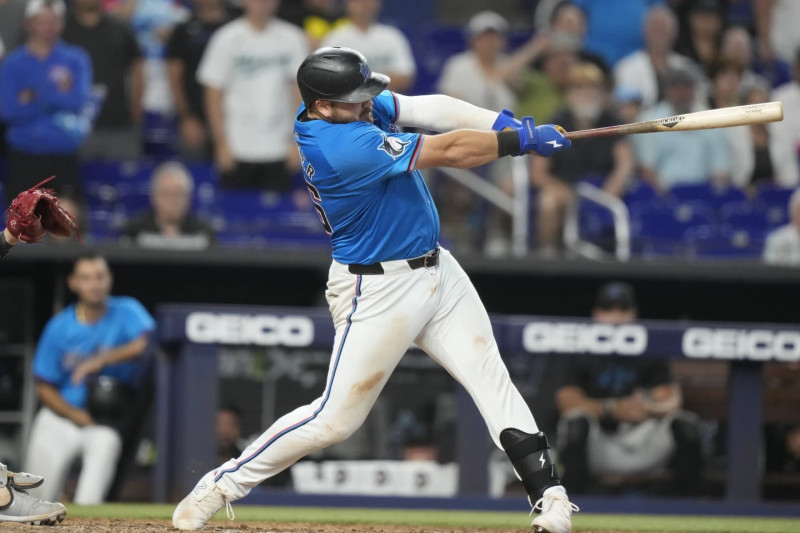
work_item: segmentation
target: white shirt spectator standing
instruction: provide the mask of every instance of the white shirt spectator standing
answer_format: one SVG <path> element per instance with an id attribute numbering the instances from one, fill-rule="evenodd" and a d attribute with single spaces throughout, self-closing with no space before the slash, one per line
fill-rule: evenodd
<path id="1" fill-rule="evenodd" d="M 674 14 L 666 6 L 654 6 L 647 14 L 644 27 L 645 47 L 623 58 L 614 68 L 615 85 L 638 89 L 642 99 L 642 107 L 647 110 L 661 99 L 662 84 L 661 79 L 666 70 L 671 68 L 700 70 L 698 66 L 688 58 L 672 51 L 678 34 L 678 24 Z"/>
<path id="2" fill-rule="evenodd" d="M 198 81 L 205 86 L 205 105 L 215 146 L 215 162 L 223 174 L 223 185 L 235 188 L 281 188 L 268 174 L 280 174 L 280 170 L 268 165 L 284 166 L 282 180 L 286 178 L 285 161 L 294 149 L 292 139 L 292 115 L 299 102 L 295 81 L 295 72 L 309 51 L 307 41 L 302 29 L 273 16 L 278 4 L 277 0 L 244 0 L 245 15 L 225 25 L 214 34 L 202 58 L 197 75 Z"/>
<path id="3" fill-rule="evenodd" d="M 743 126 L 724 129 L 731 149 L 732 163 L 731 181 L 734 186 L 745 188 L 752 185 L 764 176 L 758 176 L 757 161 L 757 154 L 759 137 L 766 141 L 768 157 L 772 172 L 771 179 L 774 184 L 781 187 L 796 187 L 800 181 L 800 167 L 797 155 L 790 139 L 780 133 L 776 133 L 776 125 L 781 123 L 770 123 L 761 125 Z M 744 105 L 763 103 L 769 100 L 769 92 L 763 84 L 749 88 L 745 94 Z"/>
<path id="4" fill-rule="evenodd" d="M 377 23 L 377 17 L 381 8 L 381 0 L 345 0 L 345 9 L 350 23 L 330 33 L 323 39 L 321 46 L 339 46 L 352 48 L 364 54 L 372 70 L 387 74 L 391 80 L 388 89 L 400 92 L 406 91 L 413 85 L 416 67 L 410 44 L 404 34 L 394 27 Z"/>
<path id="5" fill-rule="evenodd" d="M 505 57 L 503 53 L 506 43 L 506 36 L 508 29 L 508 23 L 503 17 L 493 11 L 482 11 L 471 18 L 466 29 L 470 45 L 469 49 L 448 59 L 444 66 L 439 85 L 440 92 L 466 101 L 480 107 L 499 110 L 504 108 L 513 109 L 516 102 L 514 94 L 504 79 L 499 67 Z"/>
<path id="6" fill-rule="evenodd" d="M 775 230 L 768 235 L 763 254 L 763 260 L 767 263 L 786 266 L 800 266 L 800 189 L 797 189 L 792 195 L 789 202 L 789 211 L 791 222 Z"/>

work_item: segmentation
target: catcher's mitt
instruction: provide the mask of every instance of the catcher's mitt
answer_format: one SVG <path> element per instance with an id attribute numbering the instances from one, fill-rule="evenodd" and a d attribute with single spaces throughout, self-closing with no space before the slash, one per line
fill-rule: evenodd
<path id="1" fill-rule="evenodd" d="M 78 232 L 78 226 L 73 216 L 63 208 L 53 189 L 38 189 L 43 185 L 56 177 L 52 176 L 33 187 L 18 194 L 7 211 L 6 226 L 11 234 L 23 241 L 31 243 L 40 241 L 46 232 L 56 235 L 66 237 Z"/>

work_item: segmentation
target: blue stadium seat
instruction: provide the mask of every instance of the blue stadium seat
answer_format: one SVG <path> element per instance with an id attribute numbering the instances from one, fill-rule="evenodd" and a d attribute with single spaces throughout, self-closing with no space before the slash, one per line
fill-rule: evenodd
<path id="1" fill-rule="evenodd" d="M 631 212 L 632 226 L 633 250 L 644 255 L 673 255 L 682 253 L 686 237 L 690 231 L 710 233 L 714 231 L 715 225 L 710 208 L 701 202 L 689 202 L 675 206 L 671 206 L 660 203 L 648 203 L 638 204 Z"/>
<path id="2" fill-rule="evenodd" d="M 769 186 L 758 188 L 756 203 L 764 212 L 771 228 L 772 228 L 788 223 L 788 202 L 795 189 Z"/>
<path id="3" fill-rule="evenodd" d="M 679 203 L 692 201 L 705 203 L 714 209 L 719 209 L 724 205 L 736 202 L 746 201 L 746 196 L 743 191 L 734 187 L 727 187 L 723 189 L 717 189 L 707 182 L 705 184 L 677 185 L 671 188 L 669 194 L 673 198 Z"/>
<path id="4" fill-rule="evenodd" d="M 687 253 L 690 257 L 725 258 L 733 259 L 738 258 L 756 258 L 760 256 L 764 241 L 763 234 L 756 232 L 755 234 L 745 229 L 739 229 L 728 227 L 717 228 L 712 227 L 690 229 L 685 236 Z"/>
<path id="5" fill-rule="evenodd" d="M 593 202 L 585 201 L 581 201 L 579 207 L 579 233 L 581 237 L 595 243 L 599 240 L 612 234 L 614 222 L 613 216 L 609 210 Z"/>
<path id="6" fill-rule="evenodd" d="M 726 205 L 720 212 L 720 218 L 722 226 L 732 231 L 739 230 L 743 230 L 753 234 L 766 234 L 770 227 L 766 212 L 754 206 L 748 202 Z"/>
<path id="7" fill-rule="evenodd" d="M 634 179 L 630 184 L 627 191 L 623 196 L 623 201 L 630 207 L 631 205 L 646 202 L 655 201 L 659 199 L 658 193 L 647 183 L 640 179 Z"/>

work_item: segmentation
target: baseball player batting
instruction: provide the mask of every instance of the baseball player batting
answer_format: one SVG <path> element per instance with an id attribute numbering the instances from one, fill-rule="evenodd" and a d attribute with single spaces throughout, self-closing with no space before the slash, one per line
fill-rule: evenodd
<path id="1" fill-rule="evenodd" d="M 173 526 L 190 531 L 202 528 L 223 506 L 233 519 L 230 503 L 244 497 L 255 486 L 310 453 L 347 438 L 360 427 L 397 364 L 412 343 L 426 352 L 465 387 L 479 408 L 496 445 L 506 451 L 536 511 L 532 529 L 540 532 L 567 533 L 571 530 L 571 513 L 578 510 L 569 500 L 556 471 L 546 436 L 540 431 L 526 403 L 512 383 L 500 355 L 485 308 L 467 275 L 449 252 L 438 244 L 440 217 L 419 170 L 441 166 L 467 168 L 486 164 L 500 157 L 535 153 L 546 157 L 571 145 L 560 129 L 552 125 L 535 126 L 531 116 L 517 121 L 509 111 L 498 114 L 443 95 L 409 97 L 387 91 L 388 76 L 371 72 L 362 53 L 347 48 L 327 47 L 310 54 L 298 68 L 297 81 L 304 103 L 297 112 L 294 129 L 307 185 L 325 230 L 331 235 L 333 250 L 326 295 L 336 332 L 325 390 L 317 400 L 280 418 L 238 457 L 207 473 L 173 511 Z M 437 135 L 398 132 L 398 125 L 448 132 Z"/>

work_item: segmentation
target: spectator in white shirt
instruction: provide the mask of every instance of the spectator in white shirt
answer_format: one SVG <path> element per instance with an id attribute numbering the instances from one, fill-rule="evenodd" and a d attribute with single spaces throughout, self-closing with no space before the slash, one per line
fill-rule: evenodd
<path id="1" fill-rule="evenodd" d="M 482 108 L 494 110 L 505 108 L 512 109 L 515 103 L 515 95 L 507 84 L 501 67 L 505 56 L 504 52 L 507 42 L 508 23 L 505 18 L 493 11 L 482 11 L 473 16 L 469 21 L 466 30 L 470 49 L 449 58 L 444 65 L 442 75 L 439 81 L 439 92 L 467 101 Z"/>
<path id="2" fill-rule="evenodd" d="M 297 154 L 292 141 L 292 114 L 300 102 L 295 82 L 297 68 L 308 53 L 308 43 L 301 28 L 274 17 L 279 0 L 243 0 L 244 16 L 221 27 L 210 40 L 198 69 L 197 79 L 205 88 L 205 106 L 214 144 L 215 162 L 221 173 L 221 186 L 233 189 L 265 189 L 284 192 L 290 184 L 288 165 L 294 164 Z"/>
<path id="3" fill-rule="evenodd" d="M 408 90 L 413 85 L 416 67 L 410 45 L 404 34 L 394 27 L 378 23 L 377 19 L 382 4 L 380 0 L 345 0 L 344 5 L 350 23 L 331 32 L 322 40 L 322 46 L 339 46 L 352 48 L 364 54 L 371 68 L 375 71 L 387 74 L 391 79 L 388 89 L 401 92 Z"/>
<path id="4" fill-rule="evenodd" d="M 789 206 L 790 222 L 787 224 L 775 230 L 768 235 L 763 253 L 763 258 L 764 262 L 777 265 L 788 266 L 796 266 L 800 265 L 800 189 L 797 189 L 792 195 L 789 202 Z"/>
<path id="5" fill-rule="evenodd" d="M 731 149 L 732 163 L 732 171 L 731 180 L 734 185 L 755 194 L 757 186 L 768 184 L 784 187 L 796 187 L 800 181 L 800 168 L 797 155 L 789 139 L 782 135 L 774 133 L 777 122 L 730 128 L 724 128 Z M 755 85 L 746 90 L 743 101 L 746 105 L 769 102 L 768 85 Z"/>
<path id="6" fill-rule="evenodd" d="M 664 88 L 664 75 L 670 68 L 695 70 L 699 73 L 699 67 L 689 59 L 673 51 L 678 33 L 678 22 L 672 11 L 663 5 L 657 5 L 648 12 L 644 25 L 645 47 L 623 58 L 614 68 L 615 85 L 638 89 L 642 97 L 642 105 L 644 109 L 650 108 L 663 98 Z"/>

